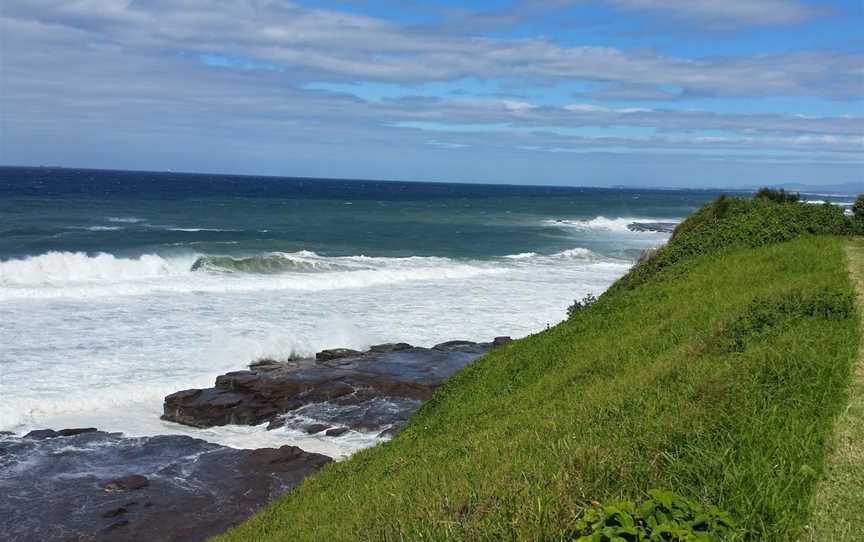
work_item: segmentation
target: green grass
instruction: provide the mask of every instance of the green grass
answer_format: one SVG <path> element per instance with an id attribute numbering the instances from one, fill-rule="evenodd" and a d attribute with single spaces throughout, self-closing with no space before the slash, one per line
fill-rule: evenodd
<path id="1" fill-rule="evenodd" d="M 294 540 L 565 540 L 582 511 L 594 501 L 643 500 L 650 488 L 662 488 L 723 509 L 756 540 L 787 541 L 799 537 L 805 524 L 836 414 L 842 409 L 860 336 L 842 238 L 824 235 L 831 228 L 799 218 L 803 204 L 745 203 L 732 199 L 722 218 L 707 212 L 680 230 L 668 247 L 640 266 L 597 301 L 558 326 L 496 350 L 454 375 L 413 417 L 397 438 L 325 469 L 239 527 L 220 537 L 219 541 Z"/>
<path id="2" fill-rule="evenodd" d="M 842 411 L 836 421 L 834 438 L 830 439 L 824 479 L 820 483 L 813 501 L 810 523 L 801 540 L 816 542 L 824 541 L 851 542 L 864 540 L 864 344 L 861 344 L 848 403 Z M 857 285 L 859 306 L 864 307 L 864 238 L 849 243 L 848 251 L 851 275 Z"/>

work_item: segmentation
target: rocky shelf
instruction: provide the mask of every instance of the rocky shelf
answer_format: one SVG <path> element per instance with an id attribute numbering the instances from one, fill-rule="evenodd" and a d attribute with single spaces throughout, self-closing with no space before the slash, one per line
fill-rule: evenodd
<path id="1" fill-rule="evenodd" d="M 89 429 L 36 430 L 22 437 L 0 434 L 0 529 L 5 539 L 21 542 L 74 541 L 144 541 L 151 542 L 204 540 L 227 529 L 243 520 L 332 460 L 324 455 L 306 452 L 294 446 L 248 450 L 233 449 L 185 436 L 171 435 L 135 438 Z"/>
<path id="2" fill-rule="evenodd" d="M 196 427 L 208 427 L 231 424 L 257 425 L 267 423 L 269 429 L 285 426 L 307 432 L 338 436 L 350 430 L 372 432 L 393 432 L 451 374 L 494 347 L 510 342 L 508 337 L 498 337 L 491 343 L 477 343 L 469 341 L 450 341 L 427 349 L 403 343 L 392 343 L 373 346 L 365 352 L 347 349 L 323 350 L 313 359 L 282 361 L 267 359 L 250 364 L 249 370 L 232 372 L 219 376 L 213 388 L 184 390 L 165 397 L 163 419 Z"/>

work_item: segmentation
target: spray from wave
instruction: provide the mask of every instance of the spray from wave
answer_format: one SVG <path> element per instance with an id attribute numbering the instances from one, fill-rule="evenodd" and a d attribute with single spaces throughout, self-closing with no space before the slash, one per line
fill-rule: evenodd
<path id="1" fill-rule="evenodd" d="M 646 232 L 629 227 L 635 224 L 658 223 L 665 223 L 674 222 L 667 219 L 657 219 L 630 217 L 609 218 L 600 216 L 591 219 L 581 220 L 553 219 L 544 221 L 545 225 L 554 227 L 571 228 L 582 231 L 607 231 L 617 233 L 644 233 Z"/>

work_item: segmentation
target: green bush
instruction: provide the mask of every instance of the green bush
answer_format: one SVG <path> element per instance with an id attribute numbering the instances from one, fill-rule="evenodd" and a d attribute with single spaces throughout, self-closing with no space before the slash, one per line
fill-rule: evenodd
<path id="1" fill-rule="evenodd" d="M 567 312 L 568 318 L 572 318 L 579 312 L 595 302 L 596 302 L 597 298 L 593 294 L 589 293 L 584 296 L 581 300 L 576 300 L 567 308 Z"/>
<path id="2" fill-rule="evenodd" d="M 852 208 L 855 233 L 858 235 L 864 235 L 864 194 L 860 194 L 857 198 Z"/>
<path id="3" fill-rule="evenodd" d="M 754 194 L 754 198 L 770 200 L 779 203 L 792 203 L 800 201 L 800 194 L 796 192 L 788 192 L 784 189 L 773 189 L 764 187 L 760 189 Z"/>
<path id="4" fill-rule="evenodd" d="M 717 542 L 736 539 L 741 533 L 727 514 L 712 505 L 706 507 L 671 492 L 654 489 L 649 491 L 650 498 L 637 506 L 633 502 L 625 501 L 605 506 L 598 505 L 587 510 L 576 524 L 573 542 L 639 542 L 643 541 L 696 542 Z"/>
<path id="5" fill-rule="evenodd" d="M 856 218 L 864 218 L 864 194 L 860 194 L 857 198 L 852 208 L 853 214 Z"/>

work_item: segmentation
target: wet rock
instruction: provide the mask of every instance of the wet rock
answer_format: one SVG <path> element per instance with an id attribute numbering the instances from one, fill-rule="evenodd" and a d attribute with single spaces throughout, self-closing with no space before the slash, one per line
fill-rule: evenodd
<path id="1" fill-rule="evenodd" d="M 127 508 L 120 506 L 122 507 L 113 508 L 103 513 L 100 517 L 107 518 L 112 518 L 126 513 L 128 510 Z"/>
<path id="2" fill-rule="evenodd" d="M 433 348 L 434 350 L 445 351 L 458 351 L 464 349 L 469 349 L 474 348 L 479 344 L 473 341 L 457 340 L 453 340 L 437 344 Z"/>
<path id="3" fill-rule="evenodd" d="M 222 532 L 248 517 L 330 461 L 326 456 L 309 453 L 292 446 L 254 450 L 238 450 L 179 435 L 132 438 L 101 432 L 89 432 L 62 438 L 39 439 L 11 437 L 0 440 L 0 449 L 5 452 L 0 468 L 3 485 L 0 507 L 0 538 L 22 542 L 82 541 L 87 540 L 137 542 L 202 541 Z M 134 471 L 140 474 L 100 480 L 94 473 L 94 465 L 97 472 L 116 472 L 115 476 Z M 101 486 L 125 488 L 117 491 L 105 491 Z M 14 467 L 26 463 L 26 469 Z M 38 514 L 33 507 L 38 502 Z"/>
<path id="4" fill-rule="evenodd" d="M 266 430 L 269 431 L 283 427 L 286 425 L 287 421 L 284 417 L 273 417 L 268 423 Z"/>
<path id="5" fill-rule="evenodd" d="M 356 350 L 344 348 L 339 348 L 335 349 L 329 349 L 316 353 L 316 360 L 323 361 L 329 361 L 344 358 L 358 356 L 362 355 L 362 352 Z"/>
<path id="6" fill-rule="evenodd" d="M 316 434 L 321 432 L 327 430 L 330 426 L 323 424 L 313 424 L 306 427 L 305 432 L 308 434 Z"/>
<path id="7" fill-rule="evenodd" d="M 96 432 L 97 428 L 73 428 L 69 429 L 62 429 L 58 431 L 50 429 L 35 430 L 31 431 L 24 436 L 24 438 L 39 440 L 49 438 L 67 437 L 85 433 Z"/>
<path id="8" fill-rule="evenodd" d="M 125 527 L 130 524 L 129 520 L 122 519 L 108 525 L 108 526 L 103 529 L 103 532 L 109 533 L 121 527 Z"/>
<path id="9" fill-rule="evenodd" d="M 374 345 L 369 348 L 369 352 L 381 353 L 402 351 L 411 349 L 414 347 L 407 343 L 386 343 L 384 344 Z"/>
<path id="10" fill-rule="evenodd" d="M 271 404 L 246 393 L 238 393 L 219 388 L 213 388 L 202 390 L 185 390 L 168 396 L 165 400 L 162 418 L 168 420 L 196 427 L 210 427 L 230 424 L 255 425 L 268 421 L 278 412 Z M 221 382 L 217 381 L 217 385 L 225 385 L 225 380 Z"/>
<path id="11" fill-rule="evenodd" d="M 41 430 L 34 430 L 27 433 L 23 438 L 29 439 L 40 440 L 50 438 L 54 438 L 59 437 L 59 432 L 49 429 L 43 429 Z"/>
<path id="12" fill-rule="evenodd" d="M 634 222 L 627 225 L 628 230 L 636 232 L 673 233 L 677 225 L 675 222 Z"/>
<path id="13" fill-rule="evenodd" d="M 500 347 L 513 342 L 512 338 L 508 336 L 498 336 L 500 337 L 495 337 L 492 343 L 492 347 L 495 348 Z"/>
<path id="14" fill-rule="evenodd" d="M 145 476 L 139 475 L 131 475 L 106 482 L 99 485 L 106 491 L 109 492 L 128 491 L 141 489 L 149 485 L 149 481 Z"/>
<path id="15" fill-rule="evenodd" d="M 334 437 L 338 437 L 348 432 L 350 428 L 344 427 L 339 427 L 333 428 L 327 430 L 325 434 L 327 436 Z"/>
<path id="16" fill-rule="evenodd" d="M 275 370 L 283 367 L 286 365 L 284 363 L 268 358 L 264 358 L 252 362 L 249 366 L 250 370 L 257 371 L 262 371 Z"/>
<path id="17" fill-rule="evenodd" d="M 310 419 L 355 430 L 375 431 L 403 421 L 452 373 L 488 351 L 491 344 L 466 341 L 449 341 L 431 349 L 414 347 L 405 343 L 391 343 L 376 346 L 364 353 L 346 349 L 327 350 L 319 353 L 316 360 L 302 360 L 277 368 L 229 372 L 218 377 L 213 388 L 181 391 L 165 397 L 162 419 L 196 427 L 207 427 L 231 424 L 257 425 L 268 422 L 268 429 L 286 426 L 305 431 Z M 287 413 L 305 411 L 304 417 L 286 417 Z"/>

